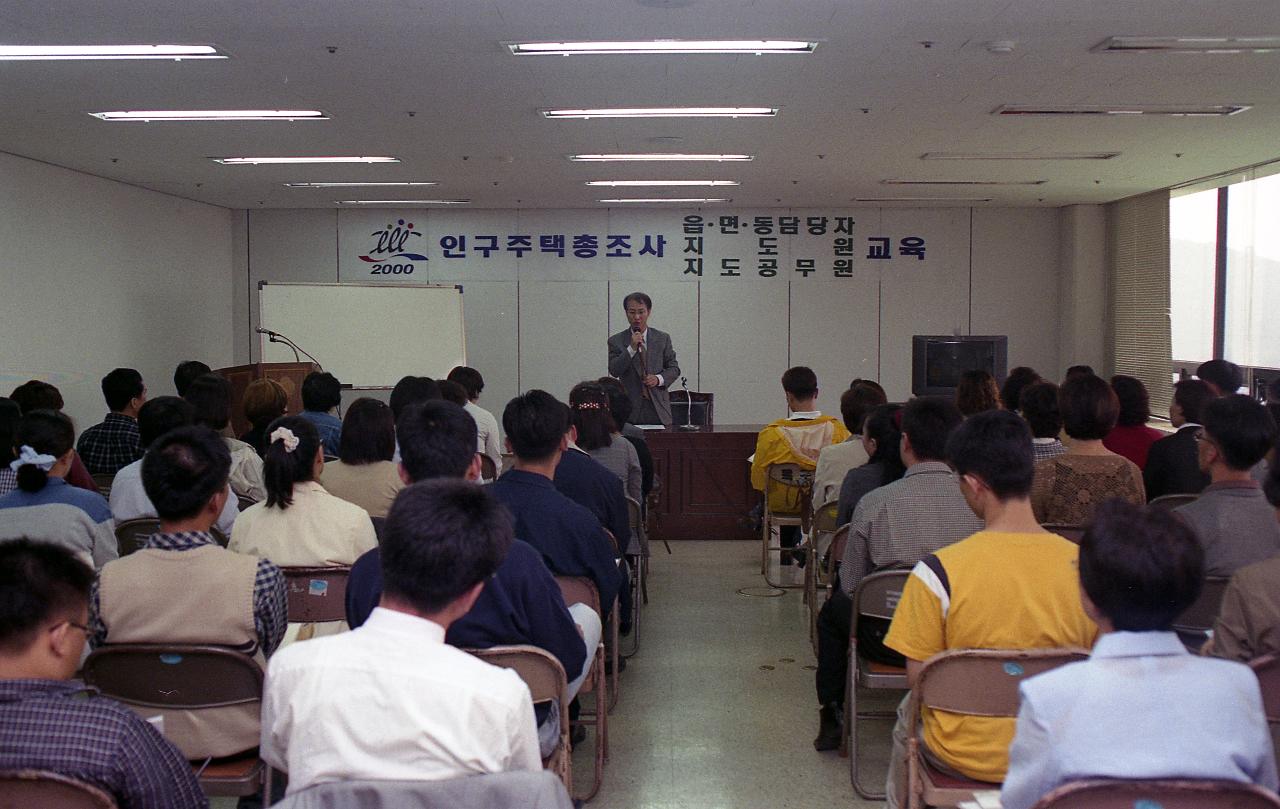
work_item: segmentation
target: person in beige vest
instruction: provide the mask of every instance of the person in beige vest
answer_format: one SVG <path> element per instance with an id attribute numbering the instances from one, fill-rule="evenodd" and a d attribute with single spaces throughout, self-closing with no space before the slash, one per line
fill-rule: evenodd
<path id="1" fill-rule="evenodd" d="M 153 443 L 143 460 L 143 486 L 160 520 L 160 533 L 151 536 L 143 548 L 103 567 L 91 597 L 91 643 L 94 647 L 110 643 L 187 643 L 226 646 L 248 654 L 262 665 L 281 642 L 287 622 L 287 592 L 282 572 L 271 562 L 221 548 L 209 532 L 225 504 L 231 458 L 226 445 L 216 433 L 202 426 L 174 430 Z M 190 759 L 235 755 L 258 744 L 260 705 L 256 703 L 200 710 L 163 712 L 165 736 Z M 154 708 L 136 708 L 144 717 L 156 714 Z"/>
<path id="2" fill-rule="evenodd" d="M 379 399 L 358 398 L 347 409 L 339 442 L 339 459 L 326 462 L 319 481 L 330 494 L 365 509 L 370 516 L 385 517 L 398 493 L 405 485 L 400 476 L 398 464 L 393 461 L 396 447 L 396 423 L 390 407 Z"/>

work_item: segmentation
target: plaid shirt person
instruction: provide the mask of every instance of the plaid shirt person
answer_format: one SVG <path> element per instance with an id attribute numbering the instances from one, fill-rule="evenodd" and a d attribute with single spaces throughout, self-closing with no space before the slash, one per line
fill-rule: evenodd
<path id="1" fill-rule="evenodd" d="M 86 429 L 80 436 L 76 449 L 91 474 L 113 474 L 123 467 L 140 459 L 143 453 L 140 444 L 139 428 L 136 419 L 119 413 L 112 412 L 107 414 L 102 423 Z"/>

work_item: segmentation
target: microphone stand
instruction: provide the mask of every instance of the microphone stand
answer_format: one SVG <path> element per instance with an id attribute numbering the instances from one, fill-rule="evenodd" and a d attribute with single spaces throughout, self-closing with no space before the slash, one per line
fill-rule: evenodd
<path id="1" fill-rule="evenodd" d="M 678 430 L 683 431 L 699 431 L 701 426 L 692 424 L 692 406 L 693 402 L 692 397 L 687 385 L 687 377 L 681 376 L 682 387 L 686 395 L 686 423 L 678 426 Z"/>
<path id="2" fill-rule="evenodd" d="M 295 361 L 300 362 L 299 351 L 303 355 L 307 356 L 321 371 L 325 371 L 322 365 L 312 354 L 303 349 L 286 336 L 267 329 L 260 329 L 260 331 L 268 336 L 270 342 L 284 344 L 291 348 L 295 355 Z"/>

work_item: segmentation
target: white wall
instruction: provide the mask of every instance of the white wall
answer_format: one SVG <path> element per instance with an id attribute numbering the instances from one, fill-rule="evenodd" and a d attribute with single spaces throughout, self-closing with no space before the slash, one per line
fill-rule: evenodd
<path id="1" fill-rule="evenodd" d="M 78 430 L 99 422 L 107 410 L 99 388 L 101 376 L 116 366 L 138 368 L 151 395 L 172 394 L 172 372 L 181 359 L 201 359 L 216 368 L 233 363 L 233 212 L 0 153 L 0 352 L 0 393 L 7 395 L 16 385 L 35 377 L 57 384 Z"/>

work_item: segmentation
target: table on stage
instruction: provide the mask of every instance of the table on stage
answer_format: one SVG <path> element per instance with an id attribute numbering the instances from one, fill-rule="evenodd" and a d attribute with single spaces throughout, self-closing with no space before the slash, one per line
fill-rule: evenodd
<path id="1" fill-rule="evenodd" d="M 757 434 L 763 425 L 715 425 L 695 431 L 680 431 L 673 428 L 646 433 L 647 443 L 654 460 L 655 472 L 661 479 L 656 529 L 650 541 L 698 539 L 733 540 L 759 539 L 748 514 L 759 501 L 760 494 L 751 488 L 749 458 L 754 451 Z"/>

